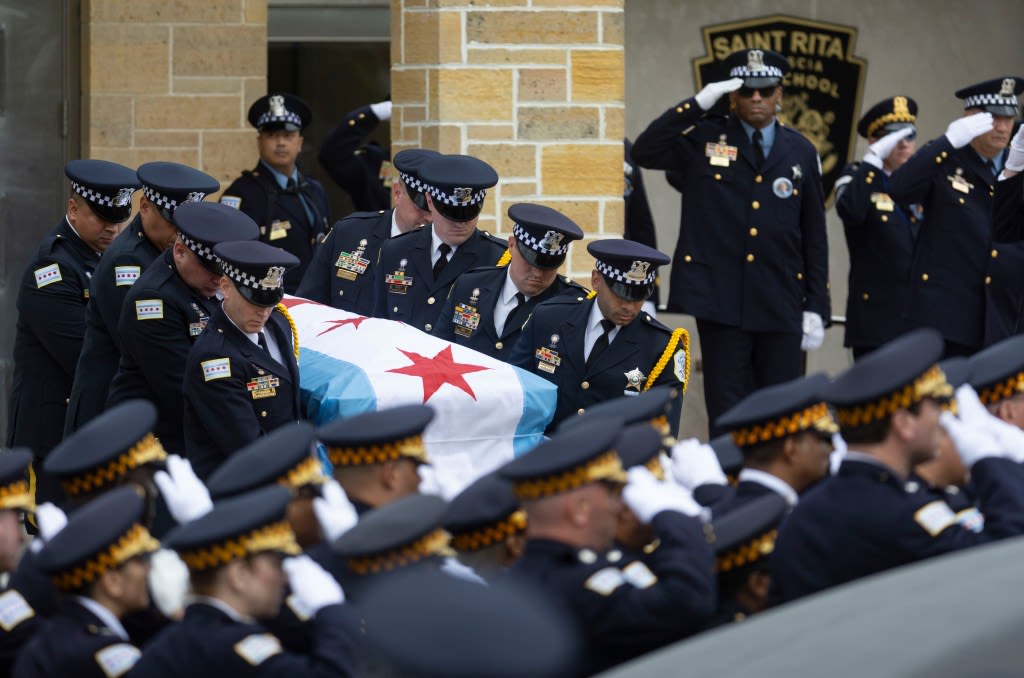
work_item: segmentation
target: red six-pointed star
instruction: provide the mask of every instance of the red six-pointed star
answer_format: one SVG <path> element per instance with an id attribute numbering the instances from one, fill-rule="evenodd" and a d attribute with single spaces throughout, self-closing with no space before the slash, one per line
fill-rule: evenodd
<path id="1" fill-rule="evenodd" d="M 388 370 L 390 372 L 419 377 L 423 380 L 424 403 L 446 383 L 462 390 L 476 400 L 475 394 L 462 375 L 475 372 L 491 369 L 483 366 L 455 362 L 452 355 L 452 348 L 449 344 L 432 358 L 410 351 L 397 349 L 414 363 L 405 367 Z"/>
<path id="2" fill-rule="evenodd" d="M 356 316 L 358 317 L 347 319 L 327 321 L 325 323 L 331 326 L 317 334 L 318 337 L 326 333 L 350 324 L 354 326 L 354 329 L 358 329 L 360 324 L 369 318 L 362 316 Z"/>

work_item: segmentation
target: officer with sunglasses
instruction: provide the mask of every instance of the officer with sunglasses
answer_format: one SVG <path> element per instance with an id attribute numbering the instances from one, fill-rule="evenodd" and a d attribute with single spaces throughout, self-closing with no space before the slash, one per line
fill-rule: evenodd
<path id="1" fill-rule="evenodd" d="M 836 209 L 842 220 L 850 258 L 849 286 L 844 346 L 851 347 L 855 360 L 910 330 L 909 307 L 911 300 L 911 270 L 914 242 L 922 224 L 923 210 L 920 204 L 897 203 L 889 194 L 890 175 L 907 161 L 916 149 L 916 102 L 907 96 L 892 96 L 871 107 L 857 123 L 857 132 L 871 144 L 861 161 L 850 165 L 836 183 Z"/>
<path id="2" fill-rule="evenodd" d="M 710 423 L 754 390 L 799 377 L 803 370 L 803 350 L 816 350 L 824 340 L 824 320 L 829 318 L 828 253 L 819 159 L 815 147 L 797 131 L 782 125 L 774 118 L 782 97 L 782 80 L 790 66 L 784 56 L 767 50 L 751 49 L 735 52 L 724 62 L 731 79 L 708 84 L 695 96 L 678 103 L 649 125 L 634 143 L 633 159 L 643 167 L 674 172 L 674 185 L 683 192 L 681 225 L 670 281 L 669 310 L 694 315 L 700 335 L 708 416 Z M 714 106 L 727 93 L 731 110 L 725 117 L 712 113 Z M 712 436 L 722 432 L 713 425 Z"/>
<path id="3" fill-rule="evenodd" d="M 439 155 L 436 151 L 420 149 L 406 149 L 396 154 L 392 162 L 399 175 L 391 184 L 392 209 L 375 212 L 358 211 L 339 221 L 319 244 L 296 292 L 299 296 L 343 310 L 366 316 L 372 315 L 374 303 L 373 270 L 383 243 L 395 236 L 418 229 L 430 219 L 423 188 L 419 178 L 419 168 L 426 160 Z"/>

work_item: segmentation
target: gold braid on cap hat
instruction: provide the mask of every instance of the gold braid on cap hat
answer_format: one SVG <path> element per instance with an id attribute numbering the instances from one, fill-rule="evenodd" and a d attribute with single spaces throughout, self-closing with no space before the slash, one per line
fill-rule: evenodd
<path id="1" fill-rule="evenodd" d="M 161 444 L 152 433 L 149 433 L 127 451 L 115 459 L 92 470 L 86 471 L 76 476 L 61 480 L 62 487 L 66 493 L 73 496 L 98 489 L 105 485 L 113 483 L 126 475 L 128 471 L 150 462 L 166 460 L 167 455 Z"/>
<path id="2" fill-rule="evenodd" d="M 873 137 L 875 131 L 884 126 L 891 123 L 902 122 L 916 123 L 916 117 L 909 110 L 906 97 L 898 96 L 893 99 L 894 110 L 881 116 L 873 121 L 867 126 L 866 133 L 866 137 Z"/>
<path id="3" fill-rule="evenodd" d="M 277 484 L 290 489 L 295 489 L 312 484 L 322 484 L 326 479 L 322 465 L 319 460 L 309 455 L 277 480 Z"/>
<path id="4" fill-rule="evenodd" d="M 29 481 L 25 478 L 11 483 L 0 486 L 0 509 L 23 509 L 30 512 L 35 511 L 34 493 L 31 490 Z"/>
<path id="5" fill-rule="evenodd" d="M 62 591 L 74 591 L 98 579 L 103 572 L 116 568 L 136 556 L 151 553 L 159 549 L 159 542 L 153 538 L 145 527 L 136 523 L 114 543 L 99 553 L 92 556 L 85 562 L 69 570 L 52 575 L 52 579 L 57 588 Z"/>
<path id="6" fill-rule="evenodd" d="M 947 381 L 944 373 L 938 365 L 933 365 L 914 381 L 884 397 L 877 400 L 852 406 L 836 407 L 839 425 L 844 428 L 854 428 L 882 420 L 892 415 L 896 410 L 908 408 L 927 397 L 943 400 L 951 397 L 953 393 L 952 387 Z"/>
<path id="7" fill-rule="evenodd" d="M 219 567 L 233 561 L 262 552 L 275 551 L 297 556 L 301 551 L 295 539 L 295 535 L 287 521 L 278 521 L 216 544 L 189 550 L 183 549 L 177 550 L 190 571 L 200 572 Z"/>
<path id="8" fill-rule="evenodd" d="M 773 420 L 752 425 L 734 430 L 732 434 L 733 441 L 740 447 L 747 447 L 790 436 L 806 430 L 812 430 L 829 434 L 836 433 L 838 428 L 825 402 L 820 402 L 801 410 Z"/>
<path id="9" fill-rule="evenodd" d="M 470 529 L 466 531 L 452 534 L 450 545 L 459 551 L 477 551 L 502 541 L 508 537 L 524 532 L 526 527 L 527 519 L 525 512 L 521 510 L 516 510 L 502 519 L 483 526 Z"/>
<path id="10" fill-rule="evenodd" d="M 1018 393 L 1024 392 L 1024 372 L 1020 372 L 1004 380 L 978 390 L 978 395 L 980 402 L 987 405 L 996 403 L 1002 400 L 1009 398 Z"/>
<path id="11" fill-rule="evenodd" d="M 328 456 L 331 463 L 338 466 L 359 466 L 383 463 L 405 457 L 424 463 L 429 463 L 421 433 L 392 442 L 372 445 L 345 447 L 327 447 Z"/>
<path id="12" fill-rule="evenodd" d="M 716 560 L 716 572 L 725 573 L 756 561 L 771 554 L 773 550 L 778 531 L 773 530 L 720 555 Z"/>
<path id="13" fill-rule="evenodd" d="M 532 500 L 576 489 L 589 483 L 601 480 L 608 480 L 616 482 L 625 482 L 626 476 L 616 451 L 611 449 L 571 469 L 539 479 L 513 481 L 514 492 L 520 500 Z"/>
<path id="14" fill-rule="evenodd" d="M 354 557 L 349 559 L 348 563 L 351 570 L 358 575 L 374 574 L 385 571 L 390 571 L 417 562 L 433 555 L 447 556 L 454 555 L 449 545 L 450 536 L 443 528 L 438 528 L 408 545 L 386 551 L 375 555 Z"/>

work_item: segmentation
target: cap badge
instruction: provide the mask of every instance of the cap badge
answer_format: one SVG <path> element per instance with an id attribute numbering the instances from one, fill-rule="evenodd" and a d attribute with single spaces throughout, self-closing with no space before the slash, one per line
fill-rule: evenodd
<path id="1" fill-rule="evenodd" d="M 893 111 L 896 116 L 910 116 L 910 114 L 906 97 L 900 96 L 896 96 L 893 100 Z"/>
<path id="2" fill-rule="evenodd" d="M 274 117 L 284 117 L 286 113 L 284 97 L 280 95 L 275 95 L 270 97 L 269 102 L 269 106 L 270 114 Z"/>
<path id="3" fill-rule="evenodd" d="M 189 193 L 185 201 L 186 202 L 202 202 L 205 196 L 204 192 L 194 191 Z"/>
<path id="4" fill-rule="evenodd" d="M 472 197 L 473 189 L 468 187 L 456 187 L 453 191 L 453 196 L 458 205 L 465 205 L 469 203 Z"/>
<path id="5" fill-rule="evenodd" d="M 265 289 L 276 289 L 282 286 L 284 270 L 286 269 L 282 266 L 269 266 L 266 276 L 258 283 Z"/>
<path id="6" fill-rule="evenodd" d="M 1001 88 L 999 94 L 1000 97 L 1011 97 L 1015 96 L 1014 91 L 1015 82 L 1013 78 L 1004 78 L 1001 84 Z"/>
<path id="7" fill-rule="evenodd" d="M 629 271 L 626 275 L 626 279 L 639 283 L 645 283 L 651 263 L 648 261 L 636 260 L 631 263 L 631 267 Z"/>
<path id="8" fill-rule="evenodd" d="M 123 207 L 127 205 L 131 202 L 131 198 L 133 191 L 133 189 L 129 187 L 124 187 L 119 190 L 114 202 L 116 207 Z"/>
<path id="9" fill-rule="evenodd" d="M 748 62 L 747 67 L 749 71 L 754 72 L 765 70 L 764 60 L 763 62 L 764 55 L 763 51 L 758 49 L 753 49 L 748 51 Z"/>
<path id="10" fill-rule="evenodd" d="M 564 235 L 558 232 L 552 230 L 548 230 L 538 245 L 545 251 L 552 253 L 556 253 L 559 249 L 564 238 Z"/>

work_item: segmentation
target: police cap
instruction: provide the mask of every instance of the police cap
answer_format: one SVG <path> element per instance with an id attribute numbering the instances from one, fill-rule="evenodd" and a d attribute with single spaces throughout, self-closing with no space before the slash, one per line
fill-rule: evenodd
<path id="1" fill-rule="evenodd" d="M 248 302 L 261 307 L 271 307 L 280 302 L 284 295 L 284 272 L 299 265 L 299 260 L 289 252 L 257 240 L 250 241 L 234 241 L 218 243 L 213 249 L 224 275 L 232 281 L 239 292 Z"/>
<path id="2" fill-rule="evenodd" d="M 13 448 L 0 452 L 0 510 L 8 509 L 21 510 L 31 512 L 35 511 L 35 501 L 30 486 L 30 465 L 34 459 L 30 450 L 26 448 Z"/>
<path id="3" fill-rule="evenodd" d="M 735 51 L 726 58 L 725 63 L 729 70 L 730 78 L 743 78 L 744 86 L 750 88 L 761 88 L 779 85 L 789 69 L 788 61 L 784 56 L 771 50 L 753 49 Z"/>
<path id="4" fill-rule="evenodd" d="M 741 448 L 750 447 L 809 431 L 830 439 L 838 429 L 823 395 L 830 380 L 823 374 L 819 373 L 755 391 L 722 415 L 717 422 L 718 427 L 731 431 L 734 442 Z"/>
<path id="5" fill-rule="evenodd" d="M 974 84 L 959 90 L 955 93 L 956 97 L 964 100 L 964 109 L 980 109 L 997 116 L 1014 117 L 1019 116 L 1019 104 L 1018 97 L 1024 89 L 1024 78 L 1009 76 L 1010 77 L 997 78 Z"/>
<path id="6" fill-rule="evenodd" d="M 419 169 L 420 179 L 431 198 L 435 209 L 446 218 L 458 222 L 470 221 L 479 215 L 488 189 L 498 183 L 498 174 L 489 164 L 475 157 L 463 155 L 440 155 L 424 162 Z"/>
<path id="7" fill-rule="evenodd" d="M 969 359 L 970 383 L 977 392 L 982 404 L 993 404 L 1024 392 L 1024 335 L 1014 335 L 977 353 Z"/>
<path id="8" fill-rule="evenodd" d="M 315 428 L 308 422 L 300 421 L 284 425 L 261 437 L 231 455 L 206 481 L 212 499 L 217 500 L 274 484 L 295 490 L 311 484 L 320 485 L 326 480 L 322 464 L 315 454 Z"/>
<path id="9" fill-rule="evenodd" d="M 65 166 L 65 173 L 69 181 L 72 192 L 86 200 L 94 213 L 106 222 L 120 223 L 128 219 L 131 213 L 133 192 L 141 186 L 136 171 L 117 163 L 102 160 L 86 159 L 69 161 Z"/>
<path id="10" fill-rule="evenodd" d="M 906 127 L 915 127 L 918 104 L 910 97 L 900 95 L 887 98 L 877 103 L 868 110 L 859 120 L 856 128 L 859 135 L 865 138 L 879 138 Z M 909 137 L 913 138 L 916 132 Z"/>
<path id="11" fill-rule="evenodd" d="M 720 574 L 727 574 L 740 568 L 768 558 L 773 551 L 778 528 L 789 508 L 785 498 L 773 492 L 746 503 L 731 511 L 725 513 L 713 520 L 707 533 L 716 557 L 716 571 Z"/>
<path id="12" fill-rule="evenodd" d="M 600 272 L 611 289 L 618 296 L 627 300 L 646 300 L 654 291 L 658 267 L 670 263 L 670 258 L 657 250 L 637 242 L 620 239 L 606 239 L 590 242 L 587 247 L 588 252 L 595 257 L 595 268 Z"/>
<path id="13" fill-rule="evenodd" d="M 451 544 L 457 551 L 476 551 L 500 542 L 508 537 L 523 533 L 526 526 L 526 517 L 509 481 L 492 472 L 478 479 L 463 490 L 451 501 L 444 519 L 444 527 L 451 535 Z"/>
<path id="14" fill-rule="evenodd" d="M 152 162 L 141 165 L 137 172 L 144 196 L 158 209 L 163 217 L 169 221 L 174 221 L 174 214 L 177 207 L 188 202 L 202 202 L 206 196 L 219 190 L 220 184 L 216 179 L 205 173 L 182 164 L 170 162 Z"/>
<path id="15" fill-rule="evenodd" d="M 419 178 L 419 170 L 423 163 L 432 158 L 438 157 L 442 154 L 432 150 L 422 149 L 404 149 L 395 155 L 392 162 L 405 186 L 412 202 L 423 211 L 427 211 L 428 207 L 424 192 L 427 188 Z"/>
<path id="16" fill-rule="evenodd" d="M 406 457 L 418 463 L 429 463 L 423 441 L 423 434 L 427 426 L 434 419 L 434 409 L 426 405 L 413 404 L 364 413 L 349 418 L 336 420 L 322 426 L 317 430 L 317 438 L 326 445 L 329 462 L 337 467 L 356 466 L 381 463 Z"/>
<path id="17" fill-rule="evenodd" d="M 263 95 L 250 106 L 248 113 L 248 120 L 252 126 L 262 132 L 270 132 L 282 130 L 289 131 L 298 131 L 310 124 L 312 117 L 311 109 L 303 100 L 293 94 L 285 93 Z"/>
<path id="18" fill-rule="evenodd" d="M 188 202 L 175 209 L 174 218 L 182 243 L 198 257 L 203 266 L 212 271 L 219 273 L 219 262 L 212 251 L 219 242 L 255 240 L 259 238 L 259 226 L 246 214 L 225 204 L 202 202 Z"/>
<path id="19" fill-rule="evenodd" d="M 524 203 L 517 203 L 510 206 L 507 213 L 513 224 L 512 232 L 516 239 L 518 251 L 531 266 L 542 269 L 555 269 L 561 266 L 568 252 L 570 242 L 583 238 L 583 231 L 576 223 L 563 214 L 547 206 Z"/>

